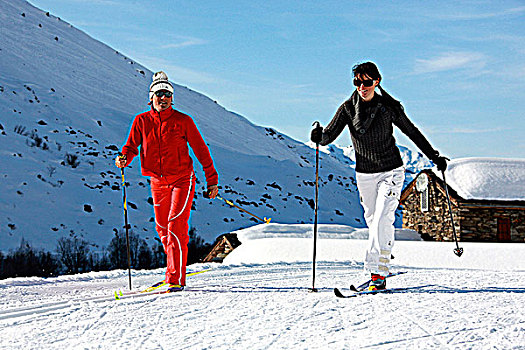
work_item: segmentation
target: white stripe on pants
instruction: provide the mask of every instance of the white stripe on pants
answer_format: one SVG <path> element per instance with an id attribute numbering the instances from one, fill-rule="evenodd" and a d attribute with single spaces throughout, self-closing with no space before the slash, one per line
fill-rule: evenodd
<path id="1" fill-rule="evenodd" d="M 394 222 L 395 220 L 395 212 L 398 206 L 401 192 L 404 180 L 404 167 L 400 167 L 393 170 L 385 172 L 368 174 L 369 173 L 356 173 L 357 186 L 360 193 L 361 203 L 364 209 L 364 214 L 366 222 L 369 228 L 369 240 L 364 264 L 365 270 L 372 273 L 387 276 L 389 272 L 391 253 L 394 244 L 395 236 Z"/>

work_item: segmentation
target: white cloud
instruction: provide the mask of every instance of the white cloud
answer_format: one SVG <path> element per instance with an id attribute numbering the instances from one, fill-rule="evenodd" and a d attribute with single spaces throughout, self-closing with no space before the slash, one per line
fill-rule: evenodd
<path id="1" fill-rule="evenodd" d="M 445 128 L 435 128 L 430 131 L 434 134 L 474 134 L 489 133 L 502 132 L 510 130 L 512 128 L 504 127 L 452 127 Z"/>
<path id="2" fill-rule="evenodd" d="M 198 38 L 190 37 L 176 36 L 174 40 L 172 40 L 173 42 L 166 44 L 161 46 L 162 49 L 166 49 L 179 48 L 191 46 L 202 45 L 209 43 L 206 40 Z"/>
<path id="3" fill-rule="evenodd" d="M 179 84 L 184 85 L 201 84 L 206 83 L 204 84 L 219 83 L 218 79 L 211 75 L 210 74 L 193 70 L 172 64 L 167 60 L 162 58 L 149 56 L 140 56 L 136 59 L 149 69 L 153 71 L 163 70 L 167 73 L 170 80 Z"/>
<path id="4" fill-rule="evenodd" d="M 121 1 L 115 0 L 69 0 L 65 1 L 61 1 L 64 3 L 71 3 L 71 2 L 84 4 L 93 5 L 102 5 L 106 6 L 108 5 L 113 6 L 117 6 L 122 7 L 123 3 Z"/>
<path id="5" fill-rule="evenodd" d="M 453 15 L 437 16 L 438 18 L 452 20 L 481 20 L 485 19 L 498 18 L 512 16 L 519 16 L 525 12 L 525 6 L 518 6 L 520 7 L 509 8 L 505 9 L 505 8 L 495 12 L 475 13 L 472 12 L 468 13 L 455 14 Z"/>
<path id="6" fill-rule="evenodd" d="M 486 57 L 480 53 L 470 52 L 446 52 L 448 53 L 443 53 L 436 57 L 428 59 L 416 59 L 415 63 L 414 72 L 418 74 L 438 72 L 461 69 L 482 69 L 486 64 Z"/>

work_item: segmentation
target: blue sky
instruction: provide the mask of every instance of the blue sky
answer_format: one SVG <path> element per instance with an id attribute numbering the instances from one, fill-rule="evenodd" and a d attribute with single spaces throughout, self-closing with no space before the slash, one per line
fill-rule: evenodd
<path id="1" fill-rule="evenodd" d="M 229 110 L 239 113 L 258 125 L 272 127 L 300 141 L 307 141 L 312 123 L 317 120 L 326 126 L 338 107 L 353 92 L 350 70 L 355 63 L 370 59 L 377 63 L 383 76 L 382 86 L 403 102 L 408 115 L 439 152 L 450 157 L 486 157 L 525 158 L 525 1 L 324 1 L 316 2 L 279 0 L 254 1 L 60 0 L 30 0 L 32 4 L 61 18 L 154 71 L 163 69 L 171 80 L 207 95 Z M 417 149 L 408 139 L 396 130 L 398 143 Z M 346 129 L 336 143 L 344 146 L 351 143 Z"/>

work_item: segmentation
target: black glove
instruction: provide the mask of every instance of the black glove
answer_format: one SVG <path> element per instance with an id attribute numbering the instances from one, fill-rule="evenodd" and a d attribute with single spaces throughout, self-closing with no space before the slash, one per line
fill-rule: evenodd
<path id="1" fill-rule="evenodd" d="M 434 160 L 433 158 L 433 162 L 437 167 L 438 171 L 444 172 L 447 168 L 447 160 L 451 160 L 443 156 L 437 156 Z"/>
<path id="2" fill-rule="evenodd" d="M 323 129 L 320 125 L 319 123 L 316 123 L 317 126 L 316 126 L 312 129 L 310 138 L 312 142 L 318 144 L 322 141 L 323 135 Z"/>

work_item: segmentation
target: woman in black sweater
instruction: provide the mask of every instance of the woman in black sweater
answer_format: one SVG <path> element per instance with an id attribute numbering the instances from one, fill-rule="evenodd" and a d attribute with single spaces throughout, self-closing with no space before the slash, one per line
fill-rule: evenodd
<path id="1" fill-rule="evenodd" d="M 393 133 L 394 124 L 417 145 L 424 154 L 436 164 L 439 170 L 445 170 L 447 165 L 445 157 L 439 155 L 413 123 L 407 117 L 401 104 L 386 92 L 380 85 L 381 75 L 376 65 L 370 61 L 353 66 L 352 70 L 354 78 L 353 83 L 356 88 L 351 97 L 340 106 L 327 128 L 317 127 L 311 131 L 311 140 L 322 145 L 326 145 L 334 141 L 347 125 L 350 132 L 356 159 L 356 179 L 366 222 L 369 228 L 369 244 L 365 259 L 365 269 L 371 273 L 370 290 L 383 289 L 387 286 L 385 277 L 389 274 L 391 252 L 394 242 L 394 231 L 395 211 L 398 205 L 404 179 L 404 167 L 399 150 L 396 145 Z M 376 86 L 382 94 L 375 92 Z"/>

